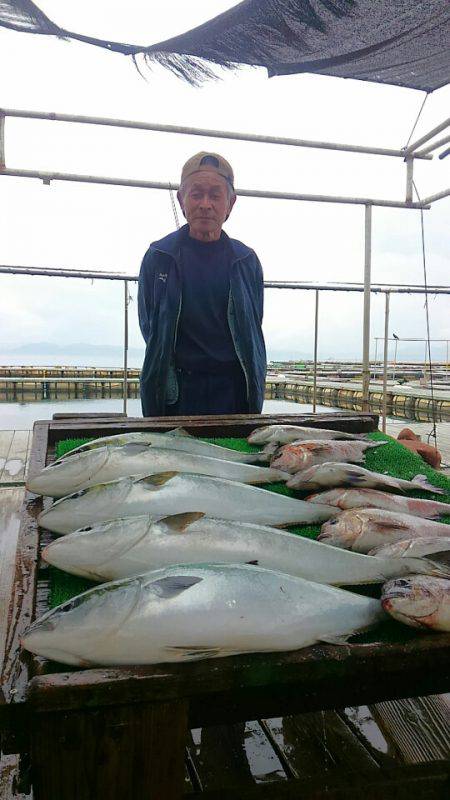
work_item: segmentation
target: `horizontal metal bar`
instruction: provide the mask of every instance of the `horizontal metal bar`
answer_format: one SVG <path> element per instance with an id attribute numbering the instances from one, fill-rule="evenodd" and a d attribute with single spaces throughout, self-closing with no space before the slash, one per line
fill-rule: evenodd
<path id="1" fill-rule="evenodd" d="M 4 176 L 24 178 L 36 178 L 42 180 L 45 184 L 49 184 L 53 181 L 63 181 L 122 186 L 151 189 L 168 190 L 179 189 L 179 184 L 175 183 L 148 181 L 66 173 L 50 172 L 15 169 L 0 169 L 0 177 Z M 372 198 L 361 198 L 277 192 L 273 191 L 239 189 L 235 192 L 239 196 L 270 199 L 276 199 L 358 205 L 366 205 L 413 209 L 426 209 L 427 207 L 424 203 L 384 200 Z"/>
<path id="2" fill-rule="evenodd" d="M 320 149 L 398 157 L 404 158 L 404 150 L 399 149 L 370 147 L 312 140 L 306 140 L 286 137 L 252 134 L 229 131 L 221 131 L 212 129 L 154 123 L 102 117 L 22 110 L 16 109 L 0 109 L 0 113 L 10 117 L 88 124 L 179 134 L 203 136 L 207 137 L 261 143 Z M 416 157 L 429 159 L 433 157 L 425 155 Z"/>
<path id="3" fill-rule="evenodd" d="M 430 153 L 434 150 L 447 143 L 450 142 L 450 135 L 442 138 L 429 145 L 429 146 L 415 153 L 414 154 L 414 158 Z"/>
<path id="4" fill-rule="evenodd" d="M 137 275 L 96 270 L 83 270 L 77 269 L 36 267 L 17 265 L 0 265 L 0 273 L 7 274 L 27 275 L 97 280 L 139 281 Z M 268 289 L 286 289 L 332 291 L 360 292 L 364 290 L 363 284 L 344 283 L 338 284 L 320 284 L 305 282 L 283 281 L 265 281 L 264 286 Z M 376 293 L 390 292 L 395 293 L 420 294 L 426 293 L 425 288 L 419 285 L 398 285 L 380 284 L 371 286 L 371 292 Z M 428 286 L 428 294 L 450 294 L 450 286 Z"/>
<path id="5" fill-rule="evenodd" d="M 428 141 L 443 130 L 450 126 L 450 118 L 447 119 L 419 139 L 414 142 L 407 147 L 403 151 L 404 155 L 408 155 L 414 151 L 424 143 Z M 419 155 L 418 152 L 415 157 Z"/>
<path id="6" fill-rule="evenodd" d="M 442 199 L 450 195 L 450 188 L 448 188 L 434 195 L 430 196 L 421 202 L 428 204 L 426 205 L 428 205 L 440 199 Z"/>

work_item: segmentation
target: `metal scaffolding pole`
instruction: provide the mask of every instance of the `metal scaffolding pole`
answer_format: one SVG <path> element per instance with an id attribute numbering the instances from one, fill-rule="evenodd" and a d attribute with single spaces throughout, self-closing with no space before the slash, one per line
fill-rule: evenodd
<path id="1" fill-rule="evenodd" d="M 124 282 L 124 366 L 123 389 L 123 411 L 126 416 L 127 414 L 128 384 L 128 315 L 129 299 L 128 282 L 126 279 Z"/>
<path id="2" fill-rule="evenodd" d="M 314 360 L 313 383 L 313 413 L 316 413 L 317 399 L 317 366 L 318 344 L 318 321 L 319 299 L 319 290 L 316 289 L 315 294 L 315 317 L 314 340 Z"/>
<path id="3" fill-rule="evenodd" d="M 387 379 L 388 357 L 388 345 L 389 339 L 388 337 L 389 321 L 390 292 L 386 292 L 385 297 L 385 317 L 384 340 L 383 365 L 382 413 L 382 430 L 385 434 L 386 430 L 387 404 Z"/>
<path id="4" fill-rule="evenodd" d="M 41 180 L 46 185 L 50 185 L 52 181 L 59 181 L 140 188 L 148 189 L 171 190 L 180 188 L 178 183 L 152 181 L 104 176 L 34 170 L 3 168 L 0 172 L 0 177 L 15 177 Z M 403 201 L 395 201 L 372 198 L 351 197 L 328 195 L 319 195 L 272 191 L 245 189 L 237 189 L 235 193 L 239 196 L 245 197 L 313 202 L 319 202 L 356 205 L 370 205 L 394 208 L 423 209 L 430 209 L 425 203 L 417 202 L 407 203 Z"/>
<path id="5" fill-rule="evenodd" d="M 167 133 L 193 135 L 258 143 L 301 147 L 398 157 L 404 158 L 405 154 L 404 150 L 400 149 L 370 147 L 284 137 L 236 132 L 186 126 L 182 126 L 93 116 L 22 110 L 18 109 L 0 109 L 3 115 L 17 118 L 34 119 L 96 125 L 112 127 L 125 128 Z M 431 157 L 426 155 L 419 157 L 428 159 Z"/>
<path id="6" fill-rule="evenodd" d="M 405 148 L 404 152 L 405 156 L 406 156 L 415 151 L 418 147 L 431 139 L 436 135 L 450 126 L 450 118 L 448 118 L 442 122 L 442 123 L 414 142 Z"/>
<path id="7" fill-rule="evenodd" d="M 365 207 L 365 249 L 364 272 L 364 300 L 363 323 L 363 358 L 362 381 L 362 412 L 369 412 L 369 397 L 370 375 L 369 359 L 370 353 L 370 299 L 371 277 L 371 249 L 372 227 L 372 206 L 368 203 Z"/>

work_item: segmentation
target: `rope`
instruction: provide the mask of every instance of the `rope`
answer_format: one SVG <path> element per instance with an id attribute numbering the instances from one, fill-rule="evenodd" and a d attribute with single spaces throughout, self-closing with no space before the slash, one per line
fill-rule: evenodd
<path id="1" fill-rule="evenodd" d="M 172 208 L 172 209 L 174 216 L 175 223 L 178 230 L 180 229 L 180 225 L 176 206 L 174 198 L 173 189 L 170 183 L 169 184 L 169 190 Z"/>
<path id="2" fill-rule="evenodd" d="M 407 148 L 410 142 L 415 129 L 418 123 L 419 119 L 421 115 L 427 99 L 429 95 L 427 92 L 422 103 L 419 111 L 411 131 L 407 142 L 405 146 L 405 148 Z"/>
<path id="3" fill-rule="evenodd" d="M 423 208 L 420 209 L 421 227 L 422 253 L 423 271 L 424 278 L 425 300 L 426 323 L 428 360 L 430 375 L 430 386 L 432 407 L 431 408 L 433 426 L 432 431 L 428 434 L 427 439 L 429 444 L 430 437 L 434 439 L 435 447 L 437 448 L 436 412 L 434 397 L 434 391 L 432 367 L 431 354 L 430 327 L 427 276 L 425 242 L 424 225 Z M 413 180 L 413 185 L 419 202 L 422 202 L 415 183 Z"/>

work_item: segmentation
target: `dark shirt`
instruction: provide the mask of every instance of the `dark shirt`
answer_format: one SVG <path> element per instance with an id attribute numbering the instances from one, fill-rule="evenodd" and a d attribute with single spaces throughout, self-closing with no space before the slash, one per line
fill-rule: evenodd
<path id="1" fill-rule="evenodd" d="M 227 318 L 230 286 L 230 272 L 231 256 L 223 233 L 218 241 L 204 243 L 192 238 L 188 233 L 184 236 L 181 252 L 182 291 L 181 313 L 179 317 L 175 350 L 175 365 L 186 370 L 213 373 L 240 367 L 234 346 Z"/>

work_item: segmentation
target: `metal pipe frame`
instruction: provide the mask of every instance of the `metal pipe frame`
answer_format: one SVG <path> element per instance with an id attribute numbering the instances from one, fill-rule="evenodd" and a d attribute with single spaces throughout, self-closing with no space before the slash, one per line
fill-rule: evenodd
<path id="1" fill-rule="evenodd" d="M 5 116 L 0 111 L 0 170 L 2 170 L 5 166 Z"/>
<path id="2" fill-rule="evenodd" d="M 314 336 L 314 356 L 313 379 L 313 413 L 316 413 L 317 401 L 317 366 L 318 344 L 318 325 L 319 303 L 319 291 L 317 288 L 315 291 L 315 313 Z"/>
<path id="3" fill-rule="evenodd" d="M 404 157 L 414 152 L 418 147 L 431 139 L 443 130 L 450 126 L 450 118 L 448 118 L 440 124 L 404 149 Z M 419 156 L 419 153 L 414 153 L 414 157 Z"/>
<path id="4" fill-rule="evenodd" d="M 9 117 L 87 124 L 178 134 L 193 135 L 215 138 L 269 144 L 319 149 L 397 157 L 405 158 L 405 150 L 399 149 L 369 147 L 328 142 L 264 135 L 182 126 L 91 116 L 64 114 L 52 112 L 44 112 L 15 109 L 0 109 L 0 113 Z M 432 156 L 417 154 L 418 158 L 428 159 Z"/>
<path id="5" fill-rule="evenodd" d="M 422 203 L 427 204 L 428 208 L 431 203 L 444 198 L 448 196 L 450 196 L 450 187 L 438 193 L 427 198 Z"/>
<path id="6" fill-rule="evenodd" d="M 137 282 L 140 276 L 114 272 L 95 270 L 83 270 L 60 268 L 33 267 L 20 265 L 0 265 L 0 274 L 32 275 L 37 276 L 97 280 L 112 280 Z M 263 286 L 267 289 L 279 289 L 332 291 L 345 292 L 364 292 L 363 284 L 344 283 L 338 284 L 324 284 L 304 282 L 280 281 L 265 281 Z M 403 285 L 375 284 L 370 287 L 371 293 L 382 293 L 417 294 L 450 294 L 450 286 L 428 286 L 427 290 L 419 285 Z"/>
<path id="7" fill-rule="evenodd" d="M 371 250 L 372 228 L 372 209 L 371 205 L 365 205 L 365 245 L 364 268 L 364 294 L 363 317 L 363 354 L 362 377 L 362 412 L 369 412 L 370 363 L 370 298 L 371 276 Z"/>
<path id="8" fill-rule="evenodd" d="M 416 159 L 417 158 L 423 155 L 426 155 L 430 153 L 434 150 L 450 142 L 450 135 L 447 136 L 442 138 L 443 139 L 438 140 L 431 144 L 427 147 L 413 154 Z"/>
<path id="9" fill-rule="evenodd" d="M 387 380 L 388 358 L 388 344 L 389 340 L 388 338 L 389 318 L 390 292 L 386 292 L 385 297 L 385 317 L 384 340 L 383 365 L 383 377 L 382 400 L 382 429 L 383 433 L 386 433 L 387 403 Z"/>
<path id="10" fill-rule="evenodd" d="M 44 171 L 3 168 L 0 171 L 0 176 L 38 179 L 43 181 L 45 185 L 50 185 L 51 181 L 62 181 L 106 185 L 110 185 L 149 189 L 172 190 L 179 188 L 179 183 L 149 181 L 133 179 L 128 179 L 71 173 L 49 172 Z M 368 205 L 397 208 L 422 209 L 431 208 L 422 202 L 413 202 L 393 201 L 371 198 L 362 198 L 327 195 L 316 195 L 287 192 L 242 189 L 238 189 L 234 192 L 238 196 L 269 199 L 332 203 L 358 205 Z"/>
<path id="11" fill-rule="evenodd" d="M 128 386 L 128 342 L 129 338 L 128 317 L 129 299 L 128 282 L 126 279 L 124 282 L 124 368 L 123 391 L 123 412 L 126 416 L 127 412 Z"/>
<path id="12" fill-rule="evenodd" d="M 411 203 L 413 200 L 413 179 L 414 159 L 411 155 L 406 158 L 406 195 L 405 199 L 407 203 Z"/>

